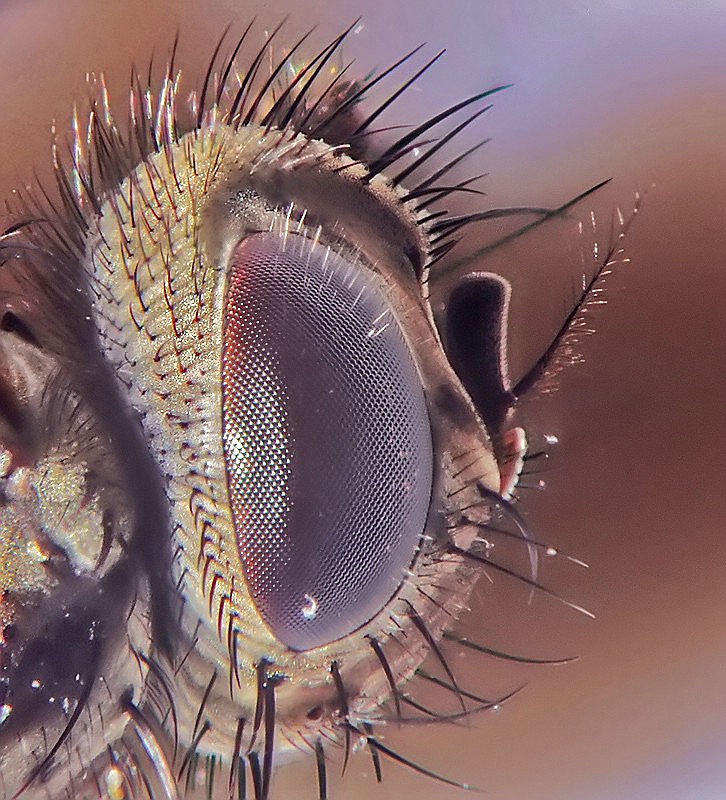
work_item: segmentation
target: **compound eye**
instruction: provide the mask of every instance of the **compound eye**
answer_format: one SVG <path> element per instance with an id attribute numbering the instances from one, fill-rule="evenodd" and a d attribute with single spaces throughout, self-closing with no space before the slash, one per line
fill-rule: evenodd
<path id="1" fill-rule="evenodd" d="M 428 410 L 414 357 L 377 276 L 349 253 L 339 253 L 304 236 L 263 233 L 246 237 L 233 251 L 225 307 L 223 366 L 224 451 L 237 544 L 254 604 L 275 636 L 291 650 L 306 651 L 346 636 L 373 618 L 397 591 L 414 559 L 427 518 L 432 491 L 433 451 Z"/>

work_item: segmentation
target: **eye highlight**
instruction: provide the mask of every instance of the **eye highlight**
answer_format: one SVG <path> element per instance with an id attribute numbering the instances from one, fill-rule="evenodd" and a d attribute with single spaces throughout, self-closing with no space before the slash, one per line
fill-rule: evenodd
<path id="1" fill-rule="evenodd" d="M 51 539 L 67 569 L 59 579 L 45 560 L 28 571 L 30 588 L 19 592 L 20 558 L 9 550 L 2 622 L 18 627 L 2 644 L 5 718 L 0 723 L 0 759 L 8 797 L 72 791 L 79 796 L 125 797 L 190 796 L 204 783 L 210 797 L 221 769 L 230 797 L 245 797 L 247 779 L 257 800 L 271 797 L 274 760 L 302 750 L 315 756 L 320 798 L 326 795 L 326 764 L 357 746 L 368 747 L 378 775 L 383 757 L 432 775 L 383 743 L 379 732 L 389 720 L 407 721 L 404 704 L 427 717 L 427 710 L 404 690 L 431 654 L 465 717 L 493 704 L 460 688 L 441 648 L 484 565 L 536 586 L 537 547 L 510 501 L 527 445 L 522 430 L 506 428 L 515 392 L 502 366 L 504 283 L 488 294 L 493 334 L 482 344 L 493 364 L 486 403 L 473 401 L 462 383 L 471 353 L 459 350 L 456 372 L 450 364 L 428 301 L 429 270 L 455 246 L 458 233 L 471 223 L 525 212 L 543 220 L 559 209 L 498 209 L 464 218 L 448 216 L 444 201 L 470 184 L 446 180 L 463 156 L 434 167 L 432 159 L 485 110 L 486 91 L 458 103 L 380 147 L 372 126 L 385 110 L 438 56 L 401 83 L 379 106 L 366 107 L 369 93 L 416 52 L 379 75 L 353 82 L 332 64 L 348 31 L 307 61 L 297 61 L 302 40 L 265 72 L 269 39 L 243 69 L 236 56 L 251 27 L 237 44 L 219 47 L 190 104 L 172 59 L 158 90 L 134 76 L 127 132 L 114 123 L 102 81 L 86 125 L 78 125 L 69 162 L 58 157 L 58 208 L 48 199 L 20 201 L 19 221 L 0 238 L 0 255 L 36 302 L 30 311 L 4 297 L 13 321 L 0 343 L 19 354 L 0 396 L 21 397 L 21 413 L 4 413 L 20 444 L 1 428 L 3 545 L 20 503 L 13 491 L 23 457 L 37 472 L 55 455 L 65 468 L 65 496 L 88 516 L 65 536 L 42 496 L 29 495 L 23 545 L 39 547 Z M 490 560 L 489 534 L 522 542 L 533 566 L 529 576 Z M 59 671 L 31 704 L 25 697 L 35 680 L 33 653 L 54 653 Z M 51 637 L 30 623 L 33 611 L 53 620 L 54 607 L 70 621 Z M 49 418 L 60 431 L 69 433 L 30 444 Z M 63 637 L 77 643 L 78 658 L 62 659 Z M 34 754 L 30 766 L 17 759 L 17 742 Z M 93 447 L 75 433 L 78 420 L 93 434 Z M 66 415 L 50 413 L 64 393 L 70 406 Z M 37 385 L 20 391 L 25 373 L 40 375 Z"/>

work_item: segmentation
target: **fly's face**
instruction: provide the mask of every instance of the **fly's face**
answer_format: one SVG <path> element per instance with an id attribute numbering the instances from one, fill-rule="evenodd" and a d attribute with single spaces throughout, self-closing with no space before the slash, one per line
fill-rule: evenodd
<path id="1" fill-rule="evenodd" d="M 501 352 L 509 288 L 494 276 L 480 275 L 461 284 L 450 299 L 450 323 L 440 334 L 428 302 L 429 270 L 454 246 L 457 232 L 471 222 L 518 212 L 499 209 L 457 219 L 447 215 L 443 201 L 468 183 L 446 182 L 460 155 L 436 169 L 429 160 L 484 109 L 488 92 L 465 100 L 376 150 L 375 121 L 390 101 L 366 107 L 365 96 L 388 73 L 356 83 L 333 67 L 346 33 L 305 63 L 292 54 L 263 75 L 267 44 L 243 70 L 232 46 L 228 58 L 216 55 L 190 103 L 172 63 L 156 91 L 134 78 L 128 129 L 119 130 L 111 117 L 103 85 L 85 123 L 78 122 L 70 156 L 58 155 L 56 200 L 22 199 L 17 220 L 0 239 L 5 284 L 0 350 L 0 560 L 3 580 L 0 704 L 0 796 L 181 797 L 223 773 L 226 794 L 242 797 L 247 774 L 259 799 L 269 795 L 273 759 L 300 750 L 316 754 L 320 797 L 324 797 L 326 759 L 366 744 L 379 771 L 381 755 L 404 761 L 380 740 L 379 725 L 403 715 L 404 687 L 432 651 L 464 716 L 487 703 L 463 697 L 438 643 L 460 614 L 482 563 L 516 574 L 488 558 L 492 535 L 524 540 L 528 533 L 508 501 L 525 454 L 524 434 L 506 423 L 513 398 Z M 532 209 L 537 220 L 556 213 Z"/>

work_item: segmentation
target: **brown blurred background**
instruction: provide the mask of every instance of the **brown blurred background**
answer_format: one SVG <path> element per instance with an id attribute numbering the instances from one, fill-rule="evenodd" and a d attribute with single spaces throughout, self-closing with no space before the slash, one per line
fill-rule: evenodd
<path id="1" fill-rule="evenodd" d="M 436 726 L 389 732 L 386 741 L 425 766 L 481 787 L 491 800 L 598 800 L 643 798 L 709 800 L 726 797 L 726 525 L 726 421 L 726 7 L 723 2 L 687 4 L 536 2 L 354 2 L 330 3 L 132 2 L 5 0 L 0 4 L 0 197 L 49 169 L 50 119 L 66 128 L 73 99 L 83 96 L 86 72 L 104 70 L 122 103 L 130 62 L 147 63 L 152 50 L 162 61 L 177 28 L 181 35 L 181 64 L 191 73 L 204 65 L 223 26 L 233 19 L 240 30 L 253 13 L 269 28 L 291 9 L 286 42 L 317 21 L 320 45 L 360 13 L 364 22 L 345 53 L 356 57 L 362 71 L 388 63 L 423 40 L 448 54 L 394 109 L 389 119 L 413 123 L 470 93 L 504 81 L 516 83 L 460 145 L 493 136 L 461 176 L 487 171 L 485 204 L 557 204 L 604 177 L 615 177 L 612 185 L 569 219 L 551 224 L 473 267 L 501 271 L 513 282 L 512 370 L 521 373 L 558 326 L 582 271 L 592 265 L 591 245 L 607 243 L 612 210 L 619 204 L 627 216 L 636 191 L 648 189 L 639 218 L 625 241 L 627 259 L 607 281 L 606 304 L 588 310 L 597 332 L 578 347 L 584 362 L 562 372 L 557 393 L 530 397 L 519 410 L 536 450 L 547 433 L 561 440 L 529 484 L 546 479 L 548 490 L 521 489 L 522 509 L 539 536 L 590 563 L 587 572 L 560 561 L 544 565 L 542 580 L 597 614 L 594 622 L 540 596 L 529 606 L 522 587 L 481 582 L 466 633 L 491 646 L 544 656 L 580 654 L 579 662 L 565 667 L 517 667 L 452 649 L 452 659 L 463 686 L 484 693 L 502 692 L 527 681 L 527 689 L 497 713 L 474 718 L 469 726 Z M 364 753 L 353 761 L 343 782 L 333 778 L 335 798 L 460 798 L 466 795 L 386 763 L 383 787 L 376 787 Z M 281 769 L 274 786 L 277 800 L 314 796 L 312 763 Z M 589 209 L 596 210 L 597 231 L 590 230 Z M 474 234 L 459 254 L 476 250 Z"/>

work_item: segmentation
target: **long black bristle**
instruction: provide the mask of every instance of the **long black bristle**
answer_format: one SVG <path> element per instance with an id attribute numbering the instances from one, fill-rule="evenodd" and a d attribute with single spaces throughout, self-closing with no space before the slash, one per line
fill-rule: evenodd
<path id="1" fill-rule="evenodd" d="M 376 779 L 376 782 L 380 784 L 383 780 L 381 760 L 377 749 L 368 741 L 368 748 L 370 753 Z M 370 722 L 365 722 L 363 727 L 369 737 L 373 736 L 373 727 Z"/>
<path id="2" fill-rule="evenodd" d="M 205 720 L 193 737 L 191 742 L 184 755 L 178 773 L 179 781 L 183 777 L 185 770 L 189 770 L 187 774 L 187 784 L 193 783 L 192 778 L 192 770 L 195 765 L 195 759 L 198 755 L 198 746 L 204 736 L 211 728 L 211 723 L 207 720 Z"/>
<path id="3" fill-rule="evenodd" d="M 311 138 L 318 138 L 320 130 L 329 125 L 335 118 L 349 110 L 352 106 L 358 102 L 377 84 L 383 80 L 400 66 L 407 62 L 417 53 L 421 50 L 424 45 L 419 45 L 401 58 L 388 68 L 378 75 L 364 82 L 360 88 L 343 103 L 335 108 L 330 115 L 318 124 L 310 133 Z"/>
<path id="4" fill-rule="evenodd" d="M 494 649 L 471 641 L 465 638 L 457 636 L 449 631 L 443 634 L 443 638 L 477 652 L 489 655 L 504 660 L 527 664 L 552 665 L 561 665 L 571 663 L 579 660 L 577 656 L 552 659 L 526 657 L 513 654 Z"/>
<path id="5" fill-rule="evenodd" d="M 247 69 L 233 100 L 227 112 L 225 119 L 227 124 L 231 124 L 236 120 L 237 129 L 244 111 L 244 104 L 251 89 L 265 55 L 270 44 L 275 38 L 285 23 L 285 19 L 273 29 L 264 45 L 260 47 L 256 55 Z"/>
<path id="6" fill-rule="evenodd" d="M 267 95 L 270 88 L 273 84 L 279 74 L 291 60 L 293 56 L 310 36 L 314 29 L 314 27 L 306 31 L 291 48 L 285 58 L 279 60 L 278 64 L 272 69 L 270 74 L 250 106 L 238 126 L 247 126 L 254 120 L 258 108 Z"/>
<path id="7" fill-rule="evenodd" d="M 69 718 L 58 738 L 39 763 L 31 770 L 27 779 L 13 796 L 13 800 L 17 800 L 44 771 L 52 762 L 59 750 L 68 739 L 87 704 L 98 675 L 101 657 L 101 638 L 96 636 L 93 640 L 93 646 L 88 673 L 85 677 L 83 689 Z"/>
<path id="8" fill-rule="evenodd" d="M 250 769 L 254 794 L 254 800 L 263 800 L 263 789 L 262 772 L 259 760 L 259 754 L 255 751 L 251 751 L 247 757 Z"/>
<path id="9" fill-rule="evenodd" d="M 420 136 L 438 124 L 465 108 L 487 97 L 508 87 L 500 86 L 487 91 L 481 92 L 455 104 L 447 109 L 435 115 L 413 129 L 395 142 L 376 159 L 371 165 L 371 170 L 380 171 L 380 167 L 395 162 L 404 148 L 413 143 Z M 478 110 L 476 117 L 490 107 Z"/>
<path id="10" fill-rule="evenodd" d="M 198 105 L 196 127 L 201 129 L 205 110 L 207 93 L 212 77 L 217 58 L 231 27 L 231 22 L 225 28 L 219 38 L 216 46 L 209 61 L 208 67 L 204 77 L 198 101 Z"/>
<path id="11" fill-rule="evenodd" d="M 277 676 L 267 676 L 264 689 L 265 694 L 264 705 L 264 744 L 262 774 L 262 800 L 268 800 L 271 781 L 274 756 L 274 743 L 276 723 L 276 689 L 281 679 Z"/>
<path id="12" fill-rule="evenodd" d="M 317 57 L 309 62 L 300 72 L 289 88 L 293 89 L 297 84 L 318 61 L 319 62 L 304 85 L 294 98 L 285 114 L 279 121 L 278 125 L 282 130 L 290 123 L 299 107 L 309 95 L 319 76 L 333 55 L 338 52 L 343 43 L 360 20 L 359 17 L 326 48 L 320 51 Z M 276 105 L 282 106 L 279 100 Z"/>
<path id="13" fill-rule="evenodd" d="M 354 132 L 354 135 L 358 135 L 365 130 L 412 85 L 440 59 L 446 51 L 442 49 L 419 69 L 374 110 L 366 118 L 358 127 Z"/>
<path id="14" fill-rule="evenodd" d="M 263 717 L 265 697 L 265 688 L 267 677 L 267 668 L 270 664 L 266 659 L 262 659 L 257 665 L 256 700 L 251 738 L 247 750 L 249 753 L 254 746 L 262 723 Z"/>
<path id="15" fill-rule="evenodd" d="M 232 796 L 235 780 L 239 781 L 239 776 L 235 774 L 240 769 L 244 774 L 244 764 L 240 757 L 243 733 L 246 722 L 245 717 L 240 717 L 237 723 L 232 754 L 230 761 L 229 786 L 230 797 Z"/>
<path id="16" fill-rule="evenodd" d="M 567 606 L 591 618 L 594 618 L 594 614 L 586 609 L 564 598 L 557 593 L 538 582 L 513 570 L 495 562 L 485 557 L 458 547 L 449 543 L 447 550 L 451 553 L 483 565 L 507 575 L 553 598 Z"/>
<path id="17" fill-rule="evenodd" d="M 342 770 L 342 774 L 344 774 L 347 766 L 351 750 L 351 728 L 349 718 L 349 711 L 348 698 L 337 661 L 333 661 L 330 666 L 330 672 L 332 676 L 341 708 L 341 712 L 344 722 L 344 758 Z"/>
<path id="18" fill-rule="evenodd" d="M 461 123 L 440 139 L 411 163 L 398 173 L 391 178 L 394 183 L 399 185 L 443 148 L 447 146 L 451 140 L 492 107 L 488 105 L 471 115 Z"/>
<path id="19" fill-rule="evenodd" d="M 467 711 L 463 696 L 458 689 L 458 683 L 438 643 L 434 638 L 428 628 L 425 622 L 412 604 L 408 600 L 409 616 L 434 654 L 441 665 L 452 684 L 456 689 L 458 699 L 463 711 Z"/>
<path id="20" fill-rule="evenodd" d="M 478 791 L 471 785 L 453 780 L 422 766 L 398 753 L 382 743 L 379 739 L 369 733 L 366 738 L 370 746 L 377 751 L 392 760 L 420 774 L 433 779 L 444 784 L 468 791 Z"/>
<path id="21" fill-rule="evenodd" d="M 227 88 L 227 83 L 231 72 L 238 54 L 248 34 L 255 22 L 255 18 L 253 18 L 239 37 L 235 46 L 231 54 L 228 58 L 218 86 L 215 100 L 215 104 L 219 106 L 225 91 Z M 200 112 L 203 116 L 204 111 L 203 104 L 200 103 Z"/>
<path id="22" fill-rule="evenodd" d="M 564 215 L 573 207 L 609 183 L 613 179 L 606 179 L 585 190 L 560 206 L 553 209 L 550 213 L 540 216 L 534 221 L 525 225 L 510 233 L 503 236 L 491 243 L 481 247 L 459 260 L 455 259 L 447 265 L 445 270 L 439 269 L 431 279 L 438 280 L 447 275 L 462 269 L 469 264 L 481 259 L 509 243 L 521 237 L 527 233 L 539 227 L 551 219 Z"/>
<path id="23" fill-rule="evenodd" d="M 322 741 L 319 737 L 315 743 L 316 770 L 317 774 L 318 792 L 318 800 L 327 800 L 328 796 L 327 791 L 327 774 L 325 753 Z"/>
<path id="24" fill-rule="evenodd" d="M 401 717 L 401 710 L 399 692 L 388 660 L 379 641 L 374 636 L 368 636 L 367 638 L 371 647 L 379 661 L 392 693 L 392 697 L 397 715 Z"/>

